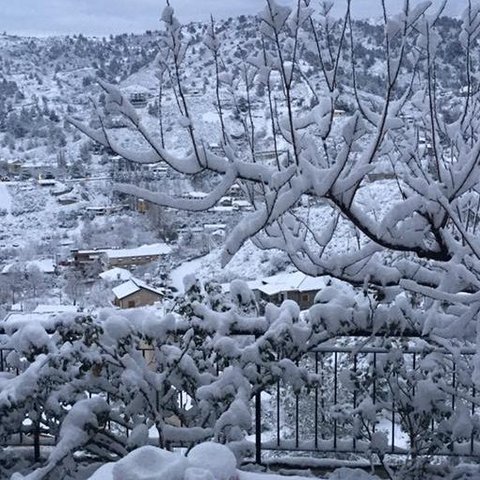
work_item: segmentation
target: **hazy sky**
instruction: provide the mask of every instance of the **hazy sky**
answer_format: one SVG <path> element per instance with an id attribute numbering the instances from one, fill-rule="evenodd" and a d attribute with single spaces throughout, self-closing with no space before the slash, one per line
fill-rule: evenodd
<path id="1" fill-rule="evenodd" d="M 0 31 L 22 35 L 40 35 L 81 33 L 102 36 L 112 33 L 135 32 L 158 29 L 160 24 L 158 19 L 165 4 L 164 0 L 0 0 Z M 253 14 L 259 12 L 265 4 L 264 0 L 171 0 L 171 4 L 182 22 L 194 20 L 205 20 L 211 12 L 217 19 L 243 14 Z M 354 15 L 364 17 L 379 16 L 379 0 L 352 0 Z M 449 13 L 456 14 L 467 4 L 467 0 L 450 0 Z M 400 0 L 386 0 L 393 12 L 404 3 Z M 336 10 L 340 12 L 345 5 L 345 0 L 334 0 Z M 287 0 L 278 0 L 284 3 L 291 3 Z"/>

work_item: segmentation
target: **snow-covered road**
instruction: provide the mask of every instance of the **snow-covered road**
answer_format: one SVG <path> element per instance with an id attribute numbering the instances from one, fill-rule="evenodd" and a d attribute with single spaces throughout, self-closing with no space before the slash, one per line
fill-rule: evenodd
<path id="1" fill-rule="evenodd" d="M 8 191 L 7 186 L 3 183 L 0 182 L 0 209 L 5 209 L 9 213 L 10 213 L 12 200 L 9 192 Z"/>
<path id="2" fill-rule="evenodd" d="M 187 262 L 182 264 L 178 267 L 171 271 L 170 276 L 172 286 L 176 288 L 179 293 L 184 293 L 184 289 L 183 278 L 188 275 L 197 273 L 201 264 L 205 257 L 200 257 Z"/>

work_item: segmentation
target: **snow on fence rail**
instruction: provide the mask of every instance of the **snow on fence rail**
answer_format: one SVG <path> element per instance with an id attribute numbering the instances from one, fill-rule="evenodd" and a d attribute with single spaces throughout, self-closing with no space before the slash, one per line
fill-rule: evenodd
<path id="1" fill-rule="evenodd" d="M 270 412 L 270 421 L 266 422 L 263 414 L 262 424 L 270 423 L 272 430 L 262 433 L 261 449 L 271 451 L 303 451 L 328 453 L 425 455 L 454 456 L 480 456 L 480 432 L 477 413 L 480 409 L 480 399 L 467 373 L 459 381 L 459 372 L 469 372 L 475 350 L 471 348 L 463 348 L 454 353 L 445 350 L 404 346 L 388 348 L 321 345 L 297 363 L 318 376 L 318 383 L 307 392 L 305 388 L 295 392 L 290 385 L 279 382 L 269 391 L 270 397 L 261 408 L 263 412 Z M 424 372 L 444 357 L 449 368 L 443 368 L 443 377 L 438 386 L 424 379 Z M 414 415 L 423 415 L 420 428 L 413 420 Z M 435 389 L 433 397 L 437 399 L 431 403 L 432 393 L 426 389 Z M 399 368 L 399 354 L 403 365 Z"/>
<path id="2" fill-rule="evenodd" d="M 428 455 L 451 456 L 480 456 L 480 423 L 477 412 L 480 408 L 480 399 L 471 380 L 472 359 L 476 352 L 471 348 L 463 348 L 453 351 L 409 346 L 405 338 L 402 345 L 392 345 L 388 347 L 354 346 L 346 345 L 353 340 L 349 337 L 337 341 L 335 345 L 327 343 L 304 355 L 296 364 L 312 374 L 316 380 L 306 388 L 279 381 L 270 388 L 256 394 L 253 399 L 255 415 L 254 425 L 255 461 L 261 463 L 267 452 L 290 452 L 301 451 L 327 454 L 386 455 L 394 454 L 417 456 Z M 7 441 L 8 445 L 33 446 L 36 460 L 40 459 L 40 446 L 54 445 L 58 438 L 49 432 L 48 426 L 28 421 L 22 425 L 23 429 Z M 9 366 L 8 356 L 12 349 L 0 348 L 0 372 L 19 375 L 18 368 Z M 443 377 L 436 385 L 428 381 L 428 373 L 436 369 Z M 164 439 L 169 447 L 186 446 L 168 437 Z M 139 348 L 145 359 L 151 354 L 152 348 Z M 123 428 L 113 422 L 109 421 L 106 428 Z M 180 403 L 185 401 L 180 391 L 178 396 Z M 280 359 L 280 351 L 275 354 Z"/>

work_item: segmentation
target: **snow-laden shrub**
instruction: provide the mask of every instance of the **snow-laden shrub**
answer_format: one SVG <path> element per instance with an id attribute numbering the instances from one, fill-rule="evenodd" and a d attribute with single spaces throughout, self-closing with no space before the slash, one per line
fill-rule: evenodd
<path id="1" fill-rule="evenodd" d="M 382 304 L 339 301 L 331 295 L 302 314 L 294 302 L 286 301 L 280 306 L 268 304 L 263 317 L 251 313 L 248 301 L 251 297 L 244 284 L 233 284 L 232 292 L 240 301 L 221 300 L 217 289 L 211 285 L 205 290 L 199 282 L 191 281 L 191 289 L 176 306 L 182 315 L 173 312 L 161 317 L 157 310 L 103 310 L 96 316 L 62 316 L 47 331 L 41 326 L 24 325 L 1 338 L 3 347 L 11 350 L 4 360 L 9 371 L 0 374 L 0 439 L 4 445 L 20 432 L 30 436 L 37 432 L 56 439 L 56 446 L 28 480 L 58 479 L 76 469 L 76 460 L 87 454 L 104 461 L 123 457 L 130 451 L 151 443 L 164 448 L 174 445 L 192 446 L 210 440 L 228 445 L 239 460 L 253 447 L 244 438 L 252 429 L 251 404 L 256 394 L 269 391 L 278 384 L 285 386 L 281 392 L 287 402 L 299 394 L 305 427 L 311 424 L 311 393 L 316 388 L 323 389 L 327 403 L 319 418 L 336 418 L 339 433 L 346 433 L 366 445 L 368 454 L 384 459 L 388 449 L 385 435 L 375 429 L 391 407 L 399 425 L 408 437 L 411 454 L 406 465 L 418 473 L 428 462 L 429 456 L 479 436 L 480 426 L 468 403 L 468 392 L 472 387 L 472 362 L 448 352 L 434 351 L 426 342 L 412 365 L 412 358 L 404 355 L 402 341 L 382 340 L 381 333 L 392 329 L 391 315 L 404 306 L 405 323 L 419 321 L 424 312 L 406 309 L 403 296 Z M 354 370 L 349 370 L 346 355 L 334 366 L 328 357 L 317 373 L 308 358 L 320 344 L 359 328 L 374 330 L 379 334 L 371 340 L 383 342 L 387 351 L 373 358 L 366 354 Z M 336 403 L 332 405 L 333 388 L 328 377 L 338 368 L 340 383 Z M 452 361 L 456 364 L 455 385 L 458 397 L 454 406 L 451 401 Z M 322 433 L 329 435 L 331 431 L 322 425 Z M 357 397 L 355 407 L 350 401 L 353 394 Z"/>

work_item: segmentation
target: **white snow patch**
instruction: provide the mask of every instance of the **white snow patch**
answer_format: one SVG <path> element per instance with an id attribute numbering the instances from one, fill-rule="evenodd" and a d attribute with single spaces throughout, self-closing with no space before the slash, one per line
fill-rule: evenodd
<path id="1" fill-rule="evenodd" d="M 51 313 L 55 314 L 66 313 L 76 313 L 80 310 L 78 306 L 71 305 L 49 304 L 39 304 L 33 311 L 33 313 Z"/>
<path id="2" fill-rule="evenodd" d="M 99 274 L 99 275 L 103 280 L 111 282 L 118 281 L 127 281 L 132 278 L 132 274 L 127 270 L 119 267 L 115 267 Z"/>
<path id="3" fill-rule="evenodd" d="M 171 247 L 164 243 L 155 243 L 157 244 L 145 245 L 136 248 L 126 249 L 109 249 L 105 251 L 106 256 L 111 259 L 120 258 L 132 257 L 168 255 L 171 251 Z"/>
<path id="4" fill-rule="evenodd" d="M 172 286 L 180 293 L 184 293 L 185 291 L 183 280 L 186 276 L 190 275 L 194 275 L 199 271 L 203 261 L 205 257 L 200 257 L 187 262 L 182 264 L 178 267 L 171 271 L 170 276 Z"/>
<path id="5" fill-rule="evenodd" d="M 45 259 L 33 260 L 26 262 L 25 267 L 25 271 L 32 267 L 38 268 L 41 273 L 47 274 L 51 274 L 55 273 L 56 269 L 55 261 L 49 257 Z M 14 268 L 18 263 L 11 263 L 4 266 L 1 272 L 3 274 L 8 274 L 12 268 Z"/>
<path id="6" fill-rule="evenodd" d="M 10 194 L 8 191 L 7 187 L 4 183 L 0 183 L 0 208 L 4 209 L 10 214 L 12 202 L 12 199 Z"/>
<path id="7" fill-rule="evenodd" d="M 232 480 L 236 475 L 236 459 L 233 453 L 225 446 L 214 442 L 206 442 L 195 446 L 189 453 L 187 457 L 191 466 L 208 470 L 216 480 Z"/>
<path id="8" fill-rule="evenodd" d="M 224 480 L 282 480 L 286 478 L 290 480 L 306 480 L 312 477 L 290 476 L 286 477 L 278 474 L 246 472 L 237 470 L 235 457 L 231 451 L 223 445 L 208 442 L 198 445 L 185 457 L 179 453 L 173 453 L 151 446 L 145 446 L 133 451 L 121 460 L 115 463 L 108 463 L 99 468 L 88 480 Z M 361 470 L 345 468 L 340 468 L 329 477 L 332 480 L 378 480 L 378 477 L 373 476 Z"/>

